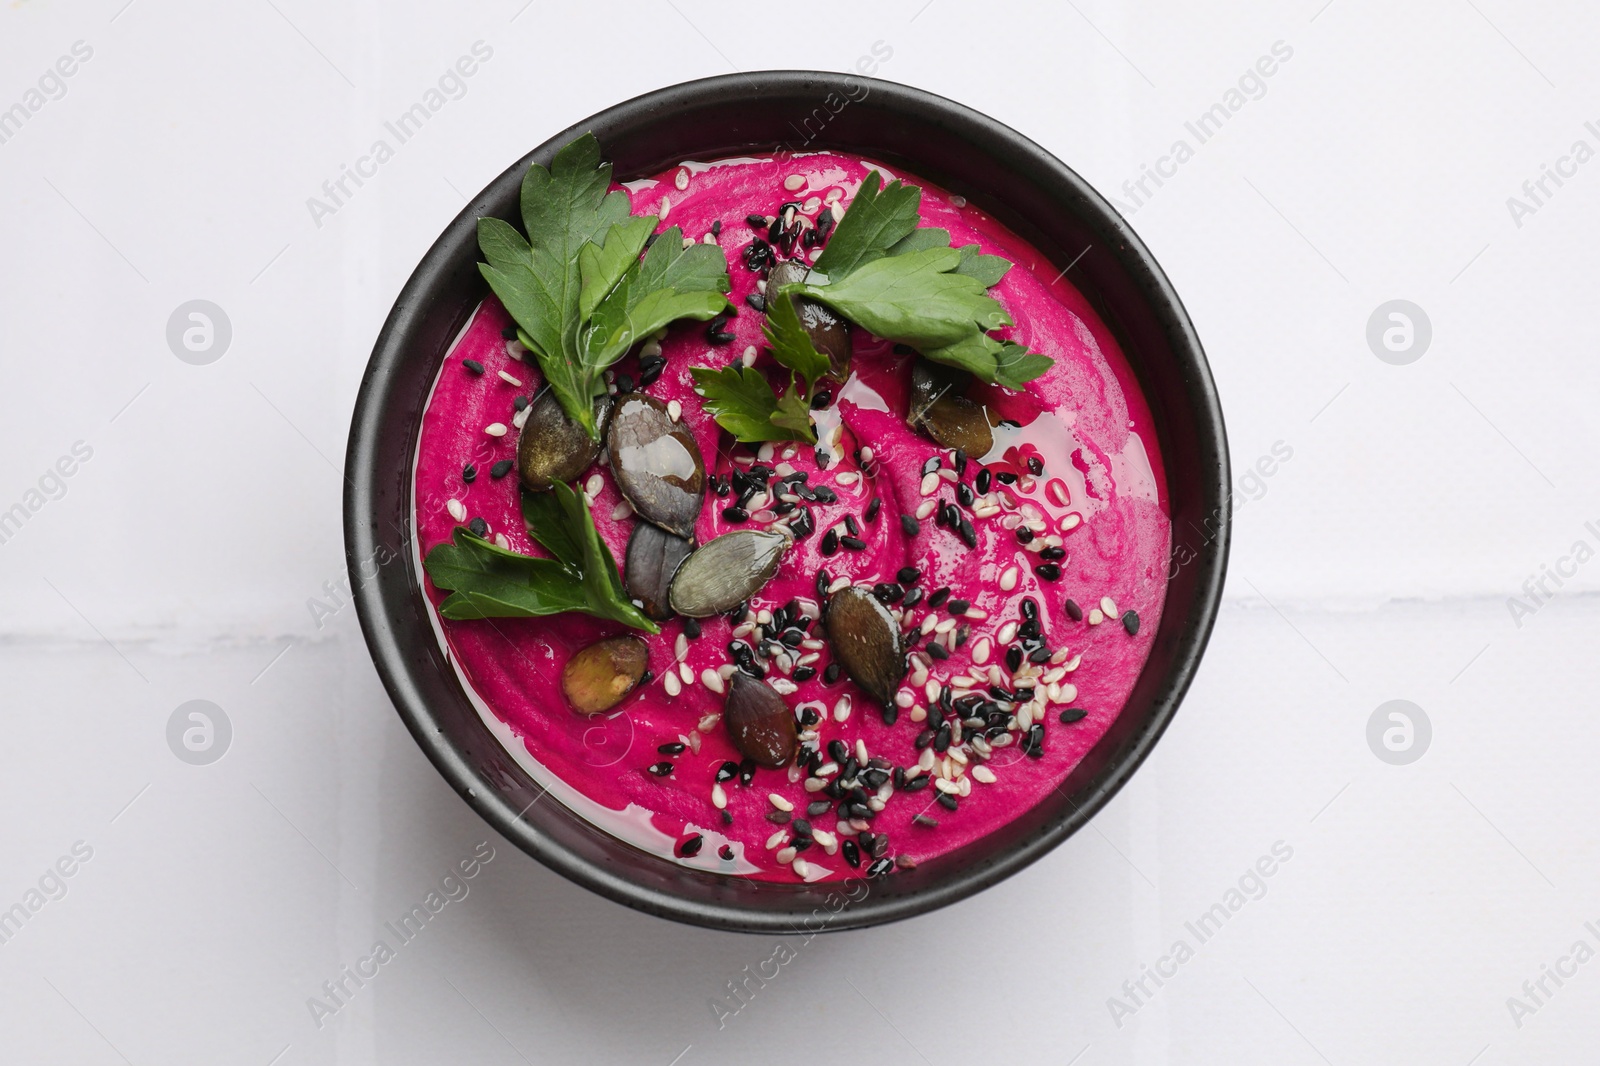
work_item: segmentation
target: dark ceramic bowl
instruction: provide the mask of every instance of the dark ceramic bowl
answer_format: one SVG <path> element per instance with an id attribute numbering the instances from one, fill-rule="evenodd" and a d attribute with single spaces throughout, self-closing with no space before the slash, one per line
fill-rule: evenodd
<path id="1" fill-rule="evenodd" d="M 1171 719 L 1197 668 L 1219 605 L 1229 538 L 1228 465 L 1223 420 L 1209 368 L 1190 320 L 1162 270 L 1123 219 L 1083 179 L 1034 142 L 982 114 L 937 96 L 897 84 L 830 73 L 786 71 L 731 75 L 677 85 L 619 104 L 552 137 L 500 175 L 463 210 L 427 253 L 402 291 L 377 342 L 358 396 L 347 454 L 346 551 L 363 631 L 382 680 L 408 728 L 444 777 L 500 833 L 546 865 L 617 902 L 664 917 L 721 929 L 770 932 L 867 926 L 923 913 L 969 896 L 1038 860 L 1088 821 L 1138 767 Z M 620 181 L 658 172 L 681 160 L 818 147 L 865 155 L 905 169 L 967 197 L 1064 267 L 1117 335 L 1152 409 L 1168 480 L 1174 539 L 1170 585 L 1151 655 L 1121 715 L 1057 793 L 1002 829 L 957 852 L 872 882 L 795 885 L 759 883 L 692 870 L 644 853 L 597 829 L 555 800 L 535 804 L 542 791 L 484 726 L 434 637 L 409 540 L 412 464 L 424 403 L 448 345 L 487 290 L 477 270 L 476 218 L 492 214 L 516 222 L 519 185 L 530 161 L 548 165 L 555 150 L 586 130 L 595 132 Z"/>

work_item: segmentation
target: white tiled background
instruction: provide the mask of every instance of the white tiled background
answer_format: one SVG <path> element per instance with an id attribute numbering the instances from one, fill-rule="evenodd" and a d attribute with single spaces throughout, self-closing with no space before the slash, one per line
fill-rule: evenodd
<path id="1" fill-rule="evenodd" d="M 1594 462 L 1600 162 L 1587 162 L 1517 223 L 1506 201 L 1583 141 L 1600 151 L 1600 14 L 1589 4 L 1462 0 L 1157 3 L 904 0 L 777 7 L 708 0 L 420 3 L 154 0 L 8 1 L 0 11 L 0 110 L 18 102 L 80 40 L 93 54 L 0 148 L 0 506 L 42 504 L 0 548 L 0 664 L 7 729 L 0 755 L 0 910 L 21 901 L 79 840 L 94 854 L 0 951 L 0 1061 L 68 1064 L 813 1061 L 839 1047 L 866 1060 L 1083 1063 L 1566 1063 L 1592 1060 L 1600 962 L 1562 963 L 1579 940 L 1600 951 L 1600 843 L 1593 691 L 1600 563 L 1586 563 L 1542 604 L 1520 587 L 1600 535 Z M 384 697 L 348 607 L 317 625 L 306 603 L 343 575 L 339 469 L 355 388 L 388 306 L 422 252 L 470 194 L 536 142 L 612 102 L 675 81 L 741 68 L 850 68 L 876 41 L 893 50 L 880 75 L 945 94 L 1011 123 L 1118 197 L 1185 297 L 1219 379 L 1238 475 L 1281 442 L 1293 456 L 1242 494 L 1226 605 L 1196 687 L 1155 756 L 1091 827 L 1024 874 L 964 904 L 888 928 L 788 942 L 795 959 L 719 1029 L 709 1001 L 775 951 L 776 938 L 709 933 L 634 914 L 572 886 L 494 838 L 425 763 Z M 432 925 L 319 1028 L 305 1003 L 487 837 L 496 856 Z M 493 57 L 337 214 L 316 225 L 305 203 L 480 40 Z M 1124 190 L 1279 41 L 1293 51 L 1258 93 L 1141 205 Z M 1432 322 L 1432 345 L 1409 366 L 1380 362 L 1364 339 L 1373 310 L 1393 298 L 1415 302 Z M 191 698 L 224 708 L 233 738 L 220 762 L 188 766 L 168 750 L 167 719 Z M 232 323 L 232 345 L 209 366 L 180 362 L 164 337 L 174 308 L 212 300 Z M 1368 748 L 1368 718 L 1395 698 L 1423 708 L 1433 735 L 1420 761 L 1389 766 Z M 1280 840 L 1293 857 L 1204 945 L 1185 929 Z M 1184 938 L 1196 952 L 1137 1005 L 1121 987 Z M 78 442 L 93 456 L 44 498 L 28 492 Z"/>

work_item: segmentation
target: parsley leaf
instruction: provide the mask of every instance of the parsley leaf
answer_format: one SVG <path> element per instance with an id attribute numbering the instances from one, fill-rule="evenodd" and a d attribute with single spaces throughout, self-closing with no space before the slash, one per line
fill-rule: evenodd
<path id="1" fill-rule="evenodd" d="M 423 563 L 434 584 L 451 592 L 440 605 L 440 614 L 447 619 L 460 620 L 500 617 L 537 617 L 577 611 L 655 633 L 660 629 L 632 604 L 623 587 L 614 558 L 600 539 L 585 499 L 565 484 L 557 482 L 550 493 L 524 494 L 523 510 L 530 534 L 555 557 L 550 559 L 527 556 L 498 547 L 459 525 L 454 531 L 452 541 L 434 546 Z"/>
<path id="2" fill-rule="evenodd" d="M 884 186 L 877 170 L 868 174 L 805 281 L 768 294 L 769 307 L 783 305 L 783 295 L 797 294 L 819 301 L 869 332 L 890 341 L 915 347 L 927 358 L 968 370 L 984 381 L 1016 389 L 1047 371 L 1053 361 L 1018 344 L 988 336 L 989 332 L 1014 322 L 987 290 L 1002 280 L 1013 264 L 1002 257 L 982 254 L 975 243 L 952 249 L 947 229 L 918 226 L 921 189 L 894 181 Z"/>
<path id="3" fill-rule="evenodd" d="M 479 219 L 479 246 L 488 262 L 480 264 L 481 273 L 519 326 L 519 339 L 531 350 L 565 411 L 598 440 L 591 401 L 604 390 L 603 371 L 620 358 L 638 339 L 680 318 L 709 319 L 724 307 L 729 286 L 724 255 L 715 247 L 683 249 L 676 226 L 662 234 L 641 261 L 639 254 L 657 222 L 651 216 L 632 217 L 627 192 L 610 190 L 611 166 L 601 162 L 599 144 L 593 134 L 584 134 L 557 152 L 549 169 L 531 164 L 521 189 L 521 208 L 527 239 L 501 218 Z"/>
<path id="4" fill-rule="evenodd" d="M 881 174 L 874 169 L 863 180 L 844 216 L 835 228 L 823 252 L 813 264 L 813 269 L 831 276 L 846 274 L 869 262 L 889 254 L 892 247 L 915 232 L 918 224 L 921 189 L 915 186 L 906 186 L 896 179 L 883 187 Z"/>
<path id="5" fill-rule="evenodd" d="M 760 371 L 737 364 L 723 368 L 691 367 L 697 391 L 703 399 L 703 406 L 722 427 L 744 442 L 782 441 L 815 442 L 807 396 L 792 376 L 789 389 L 780 398 Z"/>

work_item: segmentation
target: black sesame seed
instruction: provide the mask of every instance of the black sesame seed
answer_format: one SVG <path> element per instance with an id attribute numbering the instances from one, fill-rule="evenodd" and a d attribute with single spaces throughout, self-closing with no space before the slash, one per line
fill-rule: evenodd
<path id="1" fill-rule="evenodd" d="M 950 655 L 949 650 L 945 648 L 943 644 L 936 641 L 928 643 L 927 650 L 928 654 L 933 658 L 937 660 L 947 660 Z"/>
<path id="2" fill-rule="evenodd" d="M 952 731 L 949 724 L 942 724 L 936 732 L 933 744 L 934 750 L 941 754 L 949 749 L 952 739 Z"/>
<path id="3" fill-rule="evenodd" d="M 875 877 L 885 876 L 893 870 L 894 866 L 894 860 L 886 857 L 876 859 L 872 864 L 870 864 L 866 872 L 869 877 Z"/>
<path id="4" fill-rule="evenodd" d="M 717 219 L 712 222 L 710 226 L 710 231 L 713 236 L 719 236 L 722 228 L 722 223 L 720 219 Z"/>
<path id="5" fill-rule="evenodd" d="M 1013 645 L 1007 650 L 1005 660 L 1008 671 L 1013 673 L 1020 668 L 1024 654 L 1020 646 Z"/>
<path id="6" fill-rule="evenodd" d="M 830 800 L 817 800 L 809 804 L 807 808 L 807 814 L 812 817 L 816 817 L 827 813 L 833 806 Z"/>
<path id="7" fill-rule="evenodd" d="M 972 507 L 975 501 L 975 497 L 971 488 L 964 483 L 959 483 L 956 487 L 956 494 L 958 502 L 963 506 L 968 508 Z"/>
<path id="8" fill-rule="evenodd" d="M 657 750 L 660 754 L 667 755 L 673 755 L 680 754 L 685 750 L 686 746 L 683 742 L 670 742 L 658 746 Z"/>
<path id="9" fill-rule="evenodd" d="M 1044 468 L 1044 462 L 1037 456 L 1030 456 L 1027 460 L 1027 467 L 1030 473 L 1036 477 L 1042 475 Z"/>
<path id="10" fill-rule="evenodd" d="M 1065 558 L 1066 554 L 1064 547 L 1056 546 L 1051 546 L 1040 550 L 1039 554 L 1042 559 L 1053 562 L 1061 560 Z"/>
<path id="11" fill-rule="evenodd" d="M 725 861 L 730 861 L 735 858 L 735 854 L 730 844 L 724 844 L 719 849 L 719 857 Z M 724 809 L 723 814 L 727 820 L 731 821 L 731 814 Z"/>
<path id="12" fill-rule="evenodd" d="M 928 596 L 927 604 L 931 608 L 936 609 L 943 605 L 950 596 L 952 590 L 947 586 L 936 589 L 936 590 Z"/>
<path id="13" fill-rule="evenodd" d="M 465 368 L 475 375 L 482 375 L 486 372 L 483 364 L 476 360 L 466 359 L 461 363 Z"/>
<path id="14" fill-rule="evenodd" d="M 831 685 L 835 683 L 839 680 L 842 670 L 841 664 L 835 662 L 830 664 L 824 669 L 823 678 L 825 683 Z"/>
<path id="15" fill-rule="evenodd" d="M 920 525 L 917 519 L 913 515 L 907 514 L 903 514 L 899 517 L 902 528 L 906 535 L 911 536 L 917 535 L 920 531 Z"/>
<path id="16" fill-rule="evenodd" d="M 1121 619 L 1123 626 L 1130 636 L 1138 633 L 1140 621 L 1138 615 L 1135 611 L 1130 609 L 1124 612 Z"/>
<path id="17" fill-rule="evenodd" d="M 987 468 L 979 470 L 975 480 L 977 492 L 983 494 L 987 494 L 990 489 L 992 481 L 992 476 L 989 470 Z"/>
<path id="18" fill-rule="evenodd" d="M 908 566 L 900 569 L 897 573 L 896 578 L 899 583 L 903 585 L 912 585 L 919 581 L 921 576 L 921 571 L 915 567 Z"/>
<path id="19" fill-rule="evenodd" d="M 807 665 L 794 668 L 792 676 L 796 682 L 804 682 L 813 679 L 817 673 L 816 669 L 812 666 Z"/>
<path id="20" fill-rule="evenodd" d="M 520 412 L 528 407 L 530 402 L 527 396 L 519 395 L 513 399 L 513 405 L 515 410 Z"/>
<path id="21" fill-rule="evenodd" d="M 790 812 L 774 809 L 766 813 L 765 817 L 771 822 L 778 824 L 785 824 L 789 823 L 792 817 Z"/>
<path id="22" fill-rule="evenodd" d="M 827 569 L 819 569 L 816 575 L 814 584 L 817 595 L 819 599 L 826 597 L 828 588 L 832 580 L 831 575 Z"/>
<path id="23" fill-rule="evenodd" d="M 648 767 L 649 772 L 659 777 L 663 777 L 672 774 L 675 765 L 669 760 L 664 760 Z"/>
<path id="24" fill-rule="evenodd" d="M 970 601 L 963 599 L 953 599 L 948 602 L 948 611 L 953 615 L 961 615 L 966 613 L 970 606 Z"/>
<path id="25" fill-rule="evenodd" d="M 846 862 L 853 868 L 859 868 L 861 861 L 860 851 L 856 843 L 850 840 L 846 840 L 842 842 L 840 850 Z"/>
<path id="26" fill-rule="evenodd" d="M 878 583 L 873 586 L 872 592 L 875 598 L 886 605 L 896 603 L 904 597 L 904 587 L 894 583 Z"/>
<path id="27" fill-rule="evenodd" d="M 850 536 L 840 537 L 840 544 L 851 550 L 856 551 L 864 550 L 866 546 L 865 542 L 858 537 Z"/>
<path id="28" fill-rule="evenodd" d="M 692 857 L 700 851 L 704 841 L 703 835 L 695 834 L 684 840 L 680 846 L 680 855 L 683 857 Z"/>
<path id="29" fill-rule="evenodd" d="M 935 736 L 935 731 L 930 729 L 923 729 L 917 736 L 914 743 L 916 748 L 920 750 L 926 749 L 929 745 L 933 743 Z"/>
<path id="30" fill-rule="evenodd" d="M 477 470 L 474 464 L 468 463 L 463 467 L 462 478 L 464 482 L 469 484 L 475 481 L 477 474 Z"/>
<path id="31" fill-rule="evenodd" d="M 725 331 L 708 331 L 707 336 L 708 342 L 714 345 L 725 345 L 737 339 L 736 334 Z"/>
<path id="32" fill-rule="evenodd" d="M 1039 564 L 1034 569 L 1035 574 L 1043 580 L 1050 581 L 1057 581 L 1061 576 L 1061 568 L 1057 563 L 1051 562 Z"/>
<path id="33" fill-rule="evenodd" d="M 919 813 L 912 818 L 913 823 L 919 826 L 931 828 L 937 828 L 939 824 L 937 820 L 924 814 Z"/>
<path id="34" fill-rule="evenodd" d="M 625 373 L 618 373 L 615 377 L 615 384 L 619 395 L 627 395 L 632 393 L 634 389 L 634 382 L 631 376 Z"/>
<path id="35" fill-rule="evenodd" d="M 797 539 L 804 539 L 810 536 L 815 530 L 814 518 L 809 508 L 801 508 L 797 517 L 790 521 L 789 528 Z"/>
<path id="36" fill-rule="evenodd" d="M 724 509 L 721 516 L 727 521 L 733 523 L 742 523 L 747 521 L 750 517 L 748 512 L 742 507 L 736 505 L 732 505 Z"/>
<path id="37" fill-rule="evenodd" d="M 766 309 L 765 297 L 760 293 L 753 292 L 746 297 L 746 301 L 748 305 L 759 312 L 764 312 Z"/>
<path id="38" fill-rule="evenodd" d="M 1035 665 L 1041 665 L 1048 662 L 1052 656 L 1052 652 L 1049 648 L 1041 646 L 1032 650 L 1028 655 L 1028 661 Z"/>
<path id="39" fill-rule="evenodd" d="M 1037 619 L 1038 615 L 1038 609 L 1036 601 L 1029 597 L 1025 597 L 1021 602 L 1019 606 L 1021 615 L 1024 620 L 1032 621 Z"/>
<path id="40" fill-rule="evenodd" d="M 645 366 L 641 364 L 641 372 L 638 386 L 642 389 L 651 386 L 658 380 L 666 364 L 664 361 Z"/>
<path id="41" fill-rule="evenodd" d="M 947 793 L 941 792 L 936 796 L 937 802 L 943 807 L 953 812 L 958 810 L 959 805 L 956 797 Z"/>
<path id="42" fill-rule="evenodd" d="M 1081 720 L 1086 717 L 1087 711 L 1081 708 L 1070 708 L 1061 712 L 1059 719 L 1063 724 L 1071 724 Z"/>
<path id="43" fill-rule="evenodd" d="M 487 537 L 488 533 L 488 523 L 481 517 L 474 517 L 469 524 L 469 527 L 473 533 L 480 537 Z"/>
<path id="44" fill-rule="evenodd" d="M 1022 525 L 1015 530 L 1015 536 L 1019 543 L 1024 544 L 1030 543 L 1034 540 L 1035 536 L 1032 530 Z"/>
<path id="45" fill-rule="evenodd" d="M 738 774 L 739 770 L 739 764 L 730 760 L 723 762 L 714 775 L 714 780 L 719 783 L 730 780 Z"/>
<path id="46" fill-rule="evenodd" d="M 829 503 L 834 503 L 838 502 L 838 496 L 832 489 L 826 486 L 818 486 L 813 491 L 816 502 Z"/>
<path id="47" fill-rule="evenodd" d="M 701 624 L 698 619 L 690 618 L 685 618 L 683 629 L 685 635 L 690 639 L 697 639 L 701 636 L 702 630 Z"/>
<path id="48" fill-rule="evenodd" d="M 831 556 L 837 552 L 840 538 L 834 529 L 829 529 L 824 535 L 820 543 L 820 550 L 822 555 L 827 556 Z"/>
<path id="49" fill-rule="evenodd" d="M 867 506 L 864 513 L 864 520 L 868 522 L 874 522 L 881 508 L 882 501 L 881 497 L 875 497 Z"/>
<path id="50" fill-rule="evenodd" d="M 898 707 L 894 702 L 889 702 L 882 705 L 881 712 L 881 717 L 884 724 L 888 726 L 892 726 L 897 722 L 899 711 Z"/>
<path id="51" fill-rule="evenodd" d="M 740 782 L 745 785 L 749 785 L 753 780 L 754 775 L 756 771 L 756 763 L 751 759 L 746 758 L 740 762 L 739 769 Z"/>
<path id="52" fill-rule="evenodd" d="M 926 460 L 922 467 L 921 471 L 924 476 L 937 471 L 942 467 L 942 460 L 940 456 L 936 455 Z"/>
<path id="53" fill-rule="evenodd" d="M 968 463 L 968 456 L 963 448 L 958 447 L 955 451 L 953 457 L 953 465 L 958 475 L 964 474 L 966 468 Z"/>
<path id="54" fill-rule="evenodd" d="M 907 591 L 902 602 L 906 608 L 912 607 L 921 602 L 924 596 L 923 590 L 919 587 L 913 587 Z"/>
<path id="55" fill-rule="evenodd" d="M 497 462 L 492 466 L 490 471 L 492 479 L 500 479 L 510 472 L 514 466 L 514 460 L 506 459 Z"/>
<path id="56" fill-rule="evenodd" d="M 518 328 L 513 326 L 502 329 L 501 334 L 502 338 L 508 340 L 516 339 L 518 334 Z"/>
<path id="57" fill-rule="evenodd" d="M 1006 485 L 1011 485 L 1016 483 L 1018 479 L 1014 473 L 1007 471 L 1001 471 L 994 474 L 995 479 Z"/>
<path id="58" fill-rule="evenodd" d="M 751 214 L 746 216 L 746 221 L 749 226 L 756 229 L 765 228 L 768 223 L 764 216 L 756 214 Z"/>
<path id="59" fill-rule="evenodd" d="M 860 532 L 860 527 L 858 522 L 853 515 L 846 515 L 844 519 L 845 526 L 852 536 L 859 536 Z"/>
<path id="60" fill-rule="evenodd" d="M 826 389 L 821 389 L 815 393 L 810 402 L 811 409 L 816 410 L 820 410 L 826 408 L 831 402 L 832 396 L 830 391 Z"/>
<path id="61" fill-rule="evenodd" d="M 964 516 L 959 519 L 958 528 L 959 535 L 969 549 L 977 549 L 977 540 L 975 530 L 970 520 Z"/>

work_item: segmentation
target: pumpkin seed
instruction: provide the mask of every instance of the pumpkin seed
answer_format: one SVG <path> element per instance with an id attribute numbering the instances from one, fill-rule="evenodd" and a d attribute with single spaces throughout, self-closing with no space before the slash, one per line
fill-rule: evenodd
<path id="1" fill-rule="evenodd" d="M 576 652 L 563 668 L 561 681 L 563 693 L 572 707 L 581 714 L 594 715 L 610 710 L 622 702 L 638 685 L 646 669 L 649 651 L 643 641 L 629 634 L 601 640 Z"/>
<path id="2" fill-rule="evenodd" d="M 798 319 L 817 351 L 828 357 L 832 373 L 841 380 L 847 376 L 851 353 L 848 324 L 824 305 L 810 299 L 793 297 Z M 793 261 L 784 261 L 773 267 L 768 276 L 768 292 L 783 286 L 803 281 L 809 272 L 805 266 Z"/>
<path id="3" fill-rule="evenodd" d="M 726 612 L 748 599 L 772 578 L 784 554 L 792 543 L 792 538 L 780 529 L 770 528 L 765 530 L 737 530 L 717 537 L 693 551 L 678 568 L 671 582 L 670 603 L 673 610 L 688 617 L 703 618 Z"/>
<path id="4" fill-rule="evenodd" d="M 576 479 L 593 463 L 599 452 L 599 443 L 591 439 L 586 431 L 566 414 L 553 390 L 546 388 L 531 406 L 518 442 L 517 467 L 523 485 L 532 491 L 548 491 L 556 481 L 570 482 Z M 594 409 L 596 424 L 603 428 L 613 405 L 609 396 L 602 396 L 595 399 Z"/>
<path id="5" fill-rule="evenodd" d="M 993 435 L 986 408 L 963 395 L 971 376 L 963 371 L 919 358 L 913 367 L 909 422 L 922 428 L 931 438 L 944 447 L 961 449 L 971 458 L 980 459 L 993 448 Z"/>
<path id="6" fill-rule="evenodd" d="M 630 596 L 639 601 L 645 614 L 653 620 L 661 621 L 671 617 L 670 590 L 673 575 L 695 547 L 692 542 L 646 522 L 636 522 L 627 545 L 625 564 L 625 585 Z"/>
<path id="7" fill-rule="evenodd" d="M 621 398 L 615 407 L 606 436 L 613 471 L 619 490 L 642 518 L 684 538 L 691 537 L 704 500 L 705 468 L 700 448 L 686 427 L 672 419 L 665 405 L 648 394 L 634 393 Z"/>
<path id="8" fill-rule="evenodd" d="M 737 671 L 731 676 L 723 715 L 732 743 L 742 755 L 760 765 L 775 768 L 787 765 L 793 757 L 798 741 L 794 714 L 779 694 L 766 684 Z"/>
<path id="9" fill-rule="evenodd" d="M 892 701 L 907 668 L 906 655 L 899 628 L 887 610 L 869 590 L 853 585 L 837 591 L 830 599 L 824 614 L 824 625 L 837 662 L 841 664 L 849 677 L 869 693 L 887 705 Z"/>

